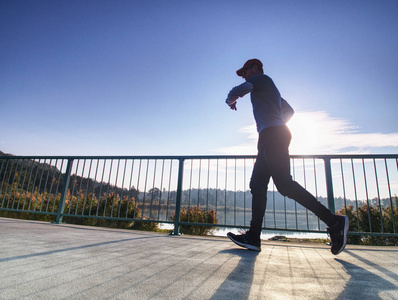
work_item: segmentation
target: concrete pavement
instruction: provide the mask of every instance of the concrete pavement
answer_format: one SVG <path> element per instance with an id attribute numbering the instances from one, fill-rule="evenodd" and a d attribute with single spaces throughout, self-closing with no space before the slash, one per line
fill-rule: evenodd
<path id="1" fill-rule="evenodd" d="M 252 252 L 236 246 L 226 238 L 215 237 L 171 236 L 159 233 L 68 225 L 59 225 L 42 222 L 0 218 L 0 299 L 187 299 L 398 299 L 398 247 L 347 246 L 345 251 L 337 256 L 331 254 L 328 246 L 317 244 L 277 242 L 263 241 L 261 253 Z"/>

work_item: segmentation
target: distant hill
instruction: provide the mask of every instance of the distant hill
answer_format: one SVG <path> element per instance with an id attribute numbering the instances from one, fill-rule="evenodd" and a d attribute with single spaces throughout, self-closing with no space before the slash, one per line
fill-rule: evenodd
<path id="1" fill-rule="evenodd" d="M 13 156 L 13 155 L 8 153 L 4 153 L 4 152 L 0 150 L 0 157 L 1 155 L 6 156 Z"/>

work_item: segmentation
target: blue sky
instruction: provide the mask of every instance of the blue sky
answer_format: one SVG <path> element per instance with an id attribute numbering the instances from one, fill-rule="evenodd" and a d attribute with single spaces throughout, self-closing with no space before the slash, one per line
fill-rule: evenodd
<path id="1" fill-rule="evenodd" d="M 297 112 L 289 124 L 293 134 L 290 154 L 363 153 L 398 153 L 398 34 L 398 0 L 355 1 L 70 1 L 0 1 L 0 150 L 18 155 L 155 155 L 256 154 L 256 135 L 249 96 L 238 100 L 238 112 L 231 111 L 224 102 L 230 89 L 243 81 L 234 73 L 247 59 L 257 58 L 263 61 L 265 73 L 273 79 L 284 97 Z"/>

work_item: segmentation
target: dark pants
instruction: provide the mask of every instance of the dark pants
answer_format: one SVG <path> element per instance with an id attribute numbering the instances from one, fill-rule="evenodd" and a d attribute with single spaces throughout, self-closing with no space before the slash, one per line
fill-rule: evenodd
<path id="1" fill-rule="evenodd" d="M 290 171 L 290 161 L 288 148 L 291 140 L 291 134 L 289 129 L 285 126 L 267 128 L 259 134 L 258 149 L 258 153 L 251 177 L 250 186 L 252 197 L 252 218 L 250 230 L 250 236 L 254 239 L 260 239 L 262 223 L 265 212 L 267 199 L 267 188 L 271 176 L 275 185 L 281 194 L 294 200 L 306 208 L 311 211 L 329 226 L 335 224 L 335 216 L 312 195 L 300 185 L 291 178 Z"/>

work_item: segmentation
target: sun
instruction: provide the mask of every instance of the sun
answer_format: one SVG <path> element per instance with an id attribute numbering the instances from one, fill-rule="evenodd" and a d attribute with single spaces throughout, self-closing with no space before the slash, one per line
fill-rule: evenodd
<path id="1" fill-rule="evenodd" d="M 321 154 L 330 153 L 334 150 L 333 144 L 333 140 L 335 140 L 337 133 L 335 123 L 339 121 L 332 119 L 327 113 L 318 111 L 316 112 L 304 112 L 296 113 L 288 124 L 293 136 L 289 149 L 291 154 Z"/>
<path id="2" fill-rule="evenodd" d="M 397 148 L 398 142 L 398 134 L 390 134 L 389 136 L 377 134 L 362 134 L 358 133 L 357 128 L 349 121 L 333 117 L 325 111 L 301 111 L 295 113 L 287 125 L 292 133 L 292 140 L 289 149 L 290 154 L 295 155 L 319 155 L 343 153 L 352 153 L 363 152 L 363 150 L 375 145 L 389 145 Z M 239 133 L 246 135 L 246 142 L 238 145 L 221 148 L 218 152 L 225 154 L 257 154 L 257 147 L 258 135 L 255 124 L 240 128 Z"/>

